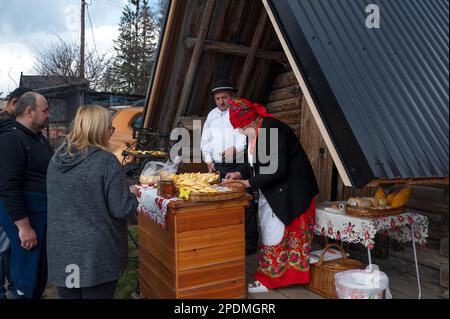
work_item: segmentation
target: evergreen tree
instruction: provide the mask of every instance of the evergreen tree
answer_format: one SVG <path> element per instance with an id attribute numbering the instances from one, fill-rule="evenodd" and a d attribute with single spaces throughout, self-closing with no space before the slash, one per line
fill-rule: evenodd
<path id="1" fill-rule="evenodd" d="M 159 34 L 158 20 L 158 16 L 152 13 L 149 7 L 149 0 L 130 0 L 123 11 L 119 27 L 119 36 L 115 43 L 114 47 L 116 54 L 109 73 L 112 84 L 113 90 L 120 93 L 131 94 L 140 94 L 145 95 L 148 87 L 150 74 L 152 66 L 152 57 L 156 47 Z"/>

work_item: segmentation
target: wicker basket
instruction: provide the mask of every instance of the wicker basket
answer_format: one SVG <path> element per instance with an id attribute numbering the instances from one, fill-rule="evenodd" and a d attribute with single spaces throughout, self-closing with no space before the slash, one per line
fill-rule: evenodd
<path id="1" fill-rule="evenodd" d="M 310 283 L 307 287 L 307 289 L 328 299 L 338 299 L 335 286 L 335 280 L 334 275 L 338 272 L 354 269 L 363 269 L 364 265 L 358 261 L 353 259 L 347 258 L 342 246 L 333 243 L 326 245 L 322 253 L 319 262 L 310 266 Z M 338 248 L 344 257 L 336 260 L 324 262 L 323 260 L 326 252 L 333 247 Z"/>

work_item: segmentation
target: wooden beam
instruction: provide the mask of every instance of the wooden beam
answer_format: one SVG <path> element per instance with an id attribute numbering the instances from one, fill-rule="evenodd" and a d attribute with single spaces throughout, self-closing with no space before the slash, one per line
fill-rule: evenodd
<path id="1" fill-rule="evenodd" d="M 249 52 L 244 65 L 239 82 L 238 87 L 238 96 L 242 96 L 245 87 L 249 78 L 251 69 L 252 69 L 256 55 L 257 50 L 260 44 L 263 34 L 264 28 L 266 24 L 268 16 L 265 10 L 263 10 L 257 25 Z"/>
<path id="2" fill-rule="evenodd" d="M 248 56 L 251 47 L 226 42 L 212 41 L 205 41 L 203 49 L 205 51 L 217 52 L 219 53 L 240 56 Z M 287 58 L 283 51 L 279 51 L 261 50 L 257 50 L 256 54 L 256 58 L 259 59 L 273 60 L 280 63 L 284 63 L 287 62 Z M 185 47 L 188 49 L 194 49 L 197 39 L 193 38 L 187 38 L 185 41 Z"/>
<path id="3" fill-rule="evenodd" d="M 375 187 L 380 185 L 381 184 L 396 184 L 419 185 L 449 185 L 449 178 L 447 177 L 437 177 L 435 178 L 419 178 L 413 179 L 409 178 L 405 179 L 377 179 L 370 182 L 367 186 L 368 187 Z"/>
<path id="4" fill-rule="evenodd" d="M 153 81 L 149 89 L 151 91 L 147 100 L 147 104 L 145 108 L 144 114 L 145 114 L 144 118 L 143 127 L 147 129 L 149 128 L 150 120 L 153 114 L 156 98 L 157 92 L 159 92 L 160 81 L 167 50 L 170 43 L 169 40 L 169 35 L 173 32 L 174 24 L 174 17 L 176 10 L 178 0 L 172 0 L 168 13 L 165 32 L 161 36 L 163 37 L 158 59 Z"/>
<path id="5" fill-rule="evenodd" d="M 197 37 L 197 39 L 193 54 L 192 55 L 189 67 L 181 95 L 178 107 L 176 113 L 174 123 L 174 127 L 177 127 L 178 119 L 185 111 L 193 85 L 194 81 L 198 68 L 203 49 L 204 44 L 208 31 L 216 1 L 217 0 L 208 0 L 206 5 L 201 23 Z"/>

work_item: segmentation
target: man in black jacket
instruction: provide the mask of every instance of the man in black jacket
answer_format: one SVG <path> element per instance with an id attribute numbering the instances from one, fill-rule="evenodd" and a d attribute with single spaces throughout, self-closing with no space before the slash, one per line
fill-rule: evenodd
<path id="1" fill-rule="evenodd" d="M 0 221 L 11 243 L 11 280 L 16 298 L 40 298 L 45 288 L 46 282 L 46 267 L 45 244 L 47 202 L 46 197 L 46 178 L 47 168 L 52 155 L 51 146 L 41 132 L 47 126 L 49 115 L 49 110 L 47 101 L 43 96 L 33 92 L 29 92 L 22 95 L 17 102 L 16 109 L 16 121 L 12 127 L 7 127 L 0 131 L 0 181 Z"/>
<path id="2" fill-rule="evenodd" d="M 3 229 L 2 225 L 0 223 L 0 299 L 6 299 L 6 288 L 4 287 L 6 283 L 6 278 L 10 283 L 10 274 L 9 270 L 10 256 L 10 244 L 7 236 Z M 16 104 L 21 95 L 30 91 L 30 89 L 23 87 L 19 87 L 10 93 L 7 97 L 7 103 L 5 108 L 0 111 L 0 132 L 12 127 L 14 124 L 16 112 Z"/>

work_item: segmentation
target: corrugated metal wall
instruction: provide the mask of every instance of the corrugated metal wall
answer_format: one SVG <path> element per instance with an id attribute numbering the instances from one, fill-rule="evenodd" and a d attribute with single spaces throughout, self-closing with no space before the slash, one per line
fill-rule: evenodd
<path id="1" fill-rule="evenodd" d="M 288 0 L 285 5 L 290 7 L 310 46 L 352 130 L 376 178 L 396 178 L 448 176 L 449 152 L 449 84 L 448 35 L 449 19 L 448 14 L 449 4 L 447 0 Z M 371 3 L 380 7 L 380 28 L 369 29 L 366 25 L 366 8 Z"/>

